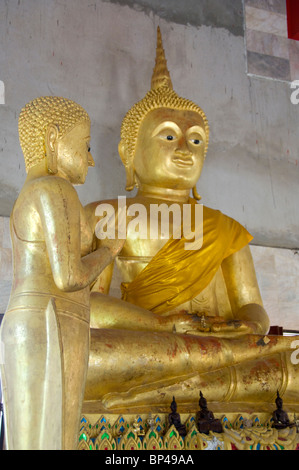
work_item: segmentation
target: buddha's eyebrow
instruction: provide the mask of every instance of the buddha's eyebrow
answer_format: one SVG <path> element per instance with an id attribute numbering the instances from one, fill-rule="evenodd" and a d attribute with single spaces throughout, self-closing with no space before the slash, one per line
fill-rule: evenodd
<path id="1" fill-rule="evenodd" d="M 199 125 L 195 125 L 187 129 L 188 133 L 190 133 L 195 132 L 201 134 L 201 135 L 206 133 L 205 132 L 203 128 Z"/>
<path id="2" fill-rule="evenodd" d="M 152 137 L 156 136 L 160 131 L 168 128 L 175 131 L 176 132 L 181 132 L 181 130 L 177 124 L 175 122 L 171 121 L 164 121 L 156 127 L 152 133 Z"/>

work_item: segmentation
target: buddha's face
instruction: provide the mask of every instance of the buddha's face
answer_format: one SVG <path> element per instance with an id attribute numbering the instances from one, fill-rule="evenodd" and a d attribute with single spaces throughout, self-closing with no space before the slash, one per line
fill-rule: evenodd
<path id="1" fill-rule="evenodd" d="M 66 134 L 57 140 L 57 167 L 59 175 L 64 177 L 70 181 L 73 185 L 83 184 L 86 178 L 89 166 L 94 166 L 94 162 L 90 150 L 90 123 L 86 121 L 79 124 Z"/>
<path id="2" fill-rule="evenodd" d="M 166 108 L 162 108 L 152 111 L 146 116 L 141 125 L 139 131 L 134 160 L 134 170 L 138 181 L 143 184 L 172 189 L 190 189 L 194 187 L 201 174 L 204 160 L 204 153 L 206 142 L 206 137 L 203 120 L 199 114 L 193 111 L 186 111 L 174 110 Z"/>

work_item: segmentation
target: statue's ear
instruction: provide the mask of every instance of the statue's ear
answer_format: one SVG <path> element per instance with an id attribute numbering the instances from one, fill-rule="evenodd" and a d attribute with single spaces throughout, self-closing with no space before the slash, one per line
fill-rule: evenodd
<path id="1" fill-rule="evenodd" d="M 58 170 L 57 169 L 57 142 L 59 133 L 58 129 L 56 125 L 50 124 L 47 129 L 46 132 L 45 138 L 46 156 L 48 172 L 52 174 L 56 174 Z"/>
<path id="2" fill-rule="evenodd" d="M 126 176 L 126 190 L 131 192 L 134 188 L 136 184 L 135 174 L 133 161 L 129 157 L 127 149 L 122 139 L 119 143 L 118 148 L 119 154 L 124 166 L 125 166 Z"/>
<path id="3" fill-rule="evenodd" d="M 125 167 L 128 165 L 129 157 L 127 147 L 125 144 L 126 143 L 122 140 L 121 139 L 118 145 L 118 149 L 119 155 Z"/>

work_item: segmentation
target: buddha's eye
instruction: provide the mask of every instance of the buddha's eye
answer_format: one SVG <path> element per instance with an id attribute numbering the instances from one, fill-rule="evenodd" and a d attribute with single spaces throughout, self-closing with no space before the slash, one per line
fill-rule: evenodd
<path id="1" fill-rule="evenodd" d="M 174 129 L 170 128 L 163 128 L 158 130 L 160 131 L 156 133 L 156 132 L 153 133 L 153 137 L 156 137 L 162 140 L 172 142 L 177 140 L 178 139 L 178 135 L 176 131 Z"/>
<path id="2" fill-rule="evenodd" d="M 191 142 L 195 145 L 200 145 L 203 141 L 199 139 L 191 139 Z"/>

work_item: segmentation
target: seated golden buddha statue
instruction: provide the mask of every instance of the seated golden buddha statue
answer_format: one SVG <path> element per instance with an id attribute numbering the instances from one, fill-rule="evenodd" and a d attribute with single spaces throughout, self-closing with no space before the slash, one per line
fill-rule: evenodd
<path id="1" fill-rule="evenodd" d="M 112 260 L 112 250 L 107 245 L 91 253 L 92 233 L 73 185 L 84 184 L 89 166 L 95 166 L 89 150 L 90 132 L 90 119 L 85 110 L 72 101 L 57 97 L 42 97 L 28 103 L 21 111 L 19 119 L 19 133 L 26 166 L 27 176 L 25 183 L 14 205 L 10 220 L 11 235 L 14 261 L 14 275 L 10 301 L 1 326 L 1 349 L 3 353 L 1 371 L 3 390 L 6 430 L 6 443 L 9 450 L 75 449 L 77 445 L 77 436 L 85 385 L 89 351 L 89 303 L 90 291 L 89 286 Z M 124 243 L 115 241 L 114 246 Z"/>
<path id="2" fill-rule="evenodd" d="M 296 403 L 298 382 L 295 367 L 290 360 L 291 338 L 265 336 L 269 331 L 269 318 L 263 307 L 249 246 L 252 237 L 239 223 L 219 212 L 203 206 L 203 220 L 199 222 L 202 242 L 186 250 L 187 236 L 177 236 L 176 216 L 170 217 L 168 231 L 160 224 L 155 237 L 151 237 L 152 209 L 157 204 L 182 215 L 185 207 L 190 208 L 190 231 L 196 233 L 197 198 L 196 184 L 200 176 L 208 146 L 209 128 L 205 113 L 196 105 L 174 93 L 166 62 L 160 33 L 158 29 L 157 57 L 150 92 L 126 114 L 122 125 L 119 153 L 126 170 L 127 190 L 138 188 L 137 195 L 126 200 L 128 221 L 126 241 L 116 260 L 122 279 L 123 300 L 108 296 L 113 264 L 106 268 L 92 287 L 91 302 L 91 348 L 85 398 L 86 402 L 98 401 L 109 410 L 126 410 L 143 407 L 149 409 L 155 405 L 166 411 L 173 395 L 179 403 L 193 408 L 197 402 L 198 390 L 202 390 L 210 402 L 271 403 L 276 393 L 277 383 L 287 402 Z M 98 225 L 106 216 L 98 209 L 104 202 L 98 201 L 88 205 L 85 209 L 92 228 L 96 230 Z M 139 220 L 144 230 L 137 229 L 131 218 L 142 206 L 147 217 Z M 119 200 L 105 201 L 104 209 L 112 206 L 117 213 Z M 99 247 L 102 242 L 99 236 L 95 241 Z M 189 198 L 192 188 L 195 198 Z"/>

